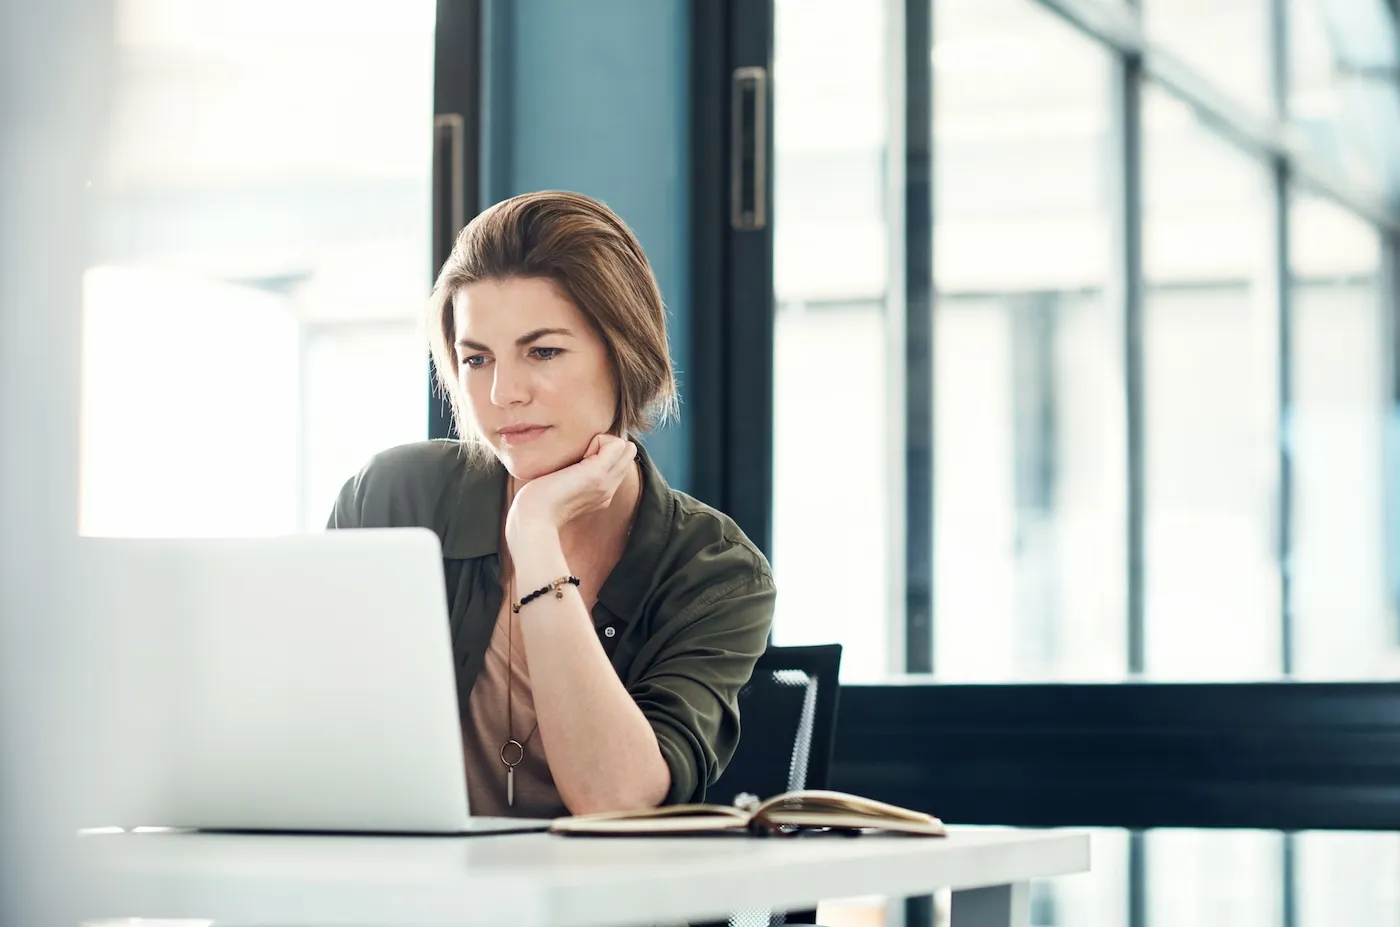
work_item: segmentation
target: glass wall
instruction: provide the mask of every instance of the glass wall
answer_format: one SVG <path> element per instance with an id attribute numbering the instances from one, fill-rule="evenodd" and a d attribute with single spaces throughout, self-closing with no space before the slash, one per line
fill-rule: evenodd
<path id="1" fill-rule="evenodd" d="M 934 218 L 934 501 L 935 651 L 939 676 L 949 680 L 1010 681 L 1044 678 L 1119 678 L 1126 671 L 1123 614 L 1123 433 L 1113 394 L 1118 358 L 1117 324 L 1106 294 L 1111 274 L 1110 54 L 1044 9 L 1021 0 L 944 0 L 933 6 Z"/>
<path id="2" fill-rule="evenodd" d="M 1128 416 L 1142 433 L 1142 671 L 1155 679 L 1259 680 L 1287 671 L 1364 678 L 1385 666 L 1400 639 L 1391 605 L 1386 473 L 1390 369 L 1379 281 L 1380 231 L 1338 204 L 1299 192 L 1290 217 L 1292 284 L 1283 282 L 1275 249 L 1275 193 L 1268 161 L 1173 89 L 1145 80 L 1140 90 L 1141 193 L 1134 212 L 1141 237 L 1141 408 L 1126 408 L 1114 50 L 1056 14 L 1054 0 L 936 0 L 932 8 L 933 207 L 934 645 L 937 675 L 948 680 L 1118 679 L 1128 672 Z M 774 560 L 785 590 L 774 635 L 780 643 L 843 641 L 846 681 L 878 679 L 900 666 L 902 450 L 902 162 L 901 23 L 883 7 L 782 1 L 776 4 L 776 392 Z M 1200 63 L 1197 80 L 1267 110 L 1269 31 L 1262 2 L 1223 6 L 1166 1 L 1143 8 L 1143 36 L 1170 56 L 1193 30 L 1210 34 L 1215 64 Z M 1307 24 L 1324 21 L 1319 4 L 1294 0 L 1290 97 L 1300 114 L 1323 111 L 1319 60 L 1332 47 Z M 1365 642 L 1308 640 L 1318 608 L 1346 590 L 1371 597 L 1354 618 Z M 1365 423 L 1345 432 L 1351 470 L 1313 458 L 1348 415 Z M 857 422 L 863 439 L 858 454 L 820 445 L 836 423 Z M 832 519 L 843 525 L 842 575 L 827 576 L 829 532 Z M 1283 369 L 1279 292 L 1288 285 L 1293 352 Z M 1292 428 L 1294 484 L 1282 485 L 1285 428 Z M 1295 640 L 1284 642 L 1284 607 L 1296 614 Z M 1367 657 L 1321 663 L 1328 647 Z M 1321 488 L 1344 474 L 1351 496 Z M 1283 382 L 1292 383 L 1296 408 L 1281 407 Z M 1336 129 L 1346 114 L 1334 106 L 1323 121 Z M 1343 370 L 1337 358 L 1354 349 L 1365 353 Z M 1295 666 L 1284 667 L 1286 644 L 1297 644 Z M 1320 540 L 1343 530 L 1350 546 Z"/>
<path id="3" fill-rule="evenodd" d="M 1391 120 L 1385 117 L 1384 83 L 1378 84 L 1373 76 L 1356 73 L 1351 65 L 1375 60 L 1374 51 L 1393 29 L 1381 4 L 1354 4 L 1325 0 L 1287 0 L 1282 9 L 1287 19 L 1288 46 L 1285 61 L 1287 72 L 1286 100 L 1288 121 L 1309 140 L 1310 152 L 1347 178 L 1349 182 L 1373 196 L 1383 196 L 1387 182 L 1395 177 Z"/>
<path id="4" fill-rule="evenodd" d="M 1278 482 L 1277 311 L 1274 294 L 1268 173 L 1263 163 L 1231 146 L 1200 123 L 1187 106 L 1151 84 L 1144 89 L 1142 107 L 1143 334 L 1145 518 L 1145 668 L 1154 678 L 1230 680 L 1271 676 L 1280 672 L 1279 571 L 1276 546 Z"/>
<path id="5" fill-rule="evenodd" d="M 1261 113 L 1269 112 L 1271 104 L 1270 67 L 1270 0 L 1141 0 L 1143 28 L 1155 48 L 1178 59 L 1201 76 L 1214 89 L 1240 106 Z"/>
<path id="6" fill-rule="evenodd" d="M 108 535 L 246 535 L 295 531 L 322 526 L 339 485 L 376 450 L 426 435 L 426 352 L 422 349 L 420 311 L 429 286 L 434 3 L 429 0 L 351 7 L 319 0 L 258 0 L 233 4 L 203 0 L 121 0 L 116 4 L 118 44 L 113 123 L 93 190 L 99 217 L 95 264 L 87 275 L 84 329 L 81 522 L 84 533 Z"/>
<path id="7" fill-rule="evenodd" d="M 1277 832 L 1233 830 L 1212 831 L 1164 829 L 1145 834 L 1147 920 L 1150 927 L 1173 927 L 1184 923 L 1204 927 L 1278 927 L 1283 924 L 1282 866 L 1284 835 Z"/>
<path id="8" fill-rule="evenodd" d="M 1140 17 L 1142 42 L 1167 55 L 1195 28 L 1238 59 L 1190 70 L 1177 61 L 1156 82 L 1150 65 L 1125 111 L 1112 42 L 1058 14 L 1056 0 L 934 0 L 932 9 L 933 383 L 934 649 L 937 675 L 948 680 L 1115 679 L 1136 671 L 1155 679 L 1257 680 L 1288 672 L 1361 678 L 1388 674 L 1396 643 L 1393 499 L 1385 486 L 1392 446 L 1392 332 L 1380 277 L 1383 231 L 1351 208 L 1298 182 L 1280 192 L 1268 139 L 1227 121 L 1242 99 L 1261 104 L 1272 53 L 1297 58 L 1299 108 L 1318 95 L 1317 59 L 1340 40 L 1308 34 L 1273 50 L 1262 4 L 1147 3 Z M 890 620 L 899 620 L 902 475 L 901 313 L 904 178 L 902 26 L 879 8 L 783 1 L 776 5 L 777 395 L 775 561 L 788 578 L 778 639 L 847 641 L 852 681 L 899 669 Z M 833 518 L 845 525 L 851 568 L 817 583 L 811 545 Z M 835 455 L 815 442 L 837 423 L 860 422 L 861 452 Z M 1358 637 L 1321 631 L 1321 603 L 1344 604 Z M 1122 188 L 1123 136 L 1139 140 L 1138 185 Z M 1126 278 L 1123 220 L 1133 223 L 1141 277 Z M 1141 575 L 1130 574 L 1132 508 L 1142 512 Z M 1128 637 L 1140 619 L 1143 666 L 1128 666 Z M 1134 357 L 1141 396 L 1127 395 L 1124 357 Z M 1361 196 L 1349 173 L 1335 176 L 1334 196 Z M 1288 201 L 1288 255 L 1278 255 L 1282 202 Z M 1321 16 L 1319 4 L 1295 0 L 1297 23 Z M 1143 604 L 1140 618 L 1130 615 L 1133 581 Z M 1202 86 L 1220 89 L 1223 97 L 1191 97 Z M 1129 499 L 1130 464 L 1142 474 Z M 1139 300 L 1123 302 L 1125 279 Z"/>
<path id="9" fill-rule="evenodd" d="M 1296 902 L 1298 927 L 1328 927 L 1339 924 L 1393 924 L 1400 920 L 1400 880 L 1395 876 L 1400 870 L 1400 836 L 1393 833 L 1371 833 L 1336 831 L 1311 831 L 1295 835 L 1297 877 Z"/>
<path id="10" fill-rule="evenodd" d="M 1385 256 L 1395 248 L 1400 92 L 1355 73 L 1357 49 L 1394 47 L 1395 17 L 1368 18 L 1329 0 L 1149 0 L 1098 8 L 1066 0 L 930 0 L 933 152 L 904 148 L 904 102 L 931 89 L 902 87 L 906 4 L 776 3 L 777 430 L 774 556 L 783 591 L 777 642 L 846 642 L 848 683 L 900 671 L 905 505 L 902 423 L 915 388 L 903 374 L 904 200 L 920 170 L 930 170 L 933 208 L 933 675 L 945 682 L 1359 680 L 1400 679 L 1400 552 L 1393 279 Z M 1391 922 L 1400 912 L 1395 834 L 1157 829 L 1095 832 L 1093 876 L 1035 886 L 1034 924 L 1298 924 Z M 859 898 L 831 906 L 829 923 L 898 923 L 896 906 Z M 854 421 L 857 452 L 833 457 L 827 435 Z M 1271 132 L 1270 116 L 1294 129 L 1306 161 Z M 839 576 L 828 569 L 832 521 L 842 524 Z"/>
<path id="11" fill-rule="evenodd" d="M 879 679 L 890 670 L 889 620 L 892 590 L 887 539 L 892 501 L 888 450 L 893 422 L 887 380 L 891 353 L 887 343 L 889 221 L 885 186 L 889 100 L 885 56 L 888 26 L 879 3 L 854 7 L 844 0 L 779 0 L 775 5 L 774 96 L 776 354 L 775 358 L 773 568 L 783 590 L 772 635 L 778 644 L 841 642 L 843 680 Z"/>
<path id="12" fill-rule="evenodd" d="M 1291 298 L 1294 322 L 1293 354 L 1294 398 L 1290 428 L 1294 463 L 1293 624 L 1296 674 L 1307 678 L 1356 679 L 1400 677 L 1400 629 L 1395 606 L 1393 540 L 1387 537 L 1394 496 L 1393 398 L 1391 394 L 1391 328 L 1381 290 L 1381 239 L 1375 228 L 1327 200 L 1301 193 L 1292 201 Z"/>

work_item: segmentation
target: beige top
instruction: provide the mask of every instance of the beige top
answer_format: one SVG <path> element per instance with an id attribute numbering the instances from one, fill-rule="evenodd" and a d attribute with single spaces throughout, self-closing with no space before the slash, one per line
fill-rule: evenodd
<path id="1" fill-rule="evenodd" d="M 553 818 L 570 814 L 556 790 L 539 734 L 518 615 L 512 613 L 507 602 L 503 601 L 484 658 L 482 668 L 470 693 L 467 722 L 463 731 L 464 754 L 470 812 L 475 816 L 499 816 Z M 512 737 L 524 744 L 524 757 L 515 769 L 515 805 L 507 805 L 507 769 L 501 758 L 501 747 Z M 513 729 L 507 734 L 507 674 L 512 676 Z M 508 646 L 507 621 L 514 620 L 513 646 Z M 506 757 L 515 758 L 513 747 Z M 508 652 L 513 652 L 513 664 L 508 658 Z"/>

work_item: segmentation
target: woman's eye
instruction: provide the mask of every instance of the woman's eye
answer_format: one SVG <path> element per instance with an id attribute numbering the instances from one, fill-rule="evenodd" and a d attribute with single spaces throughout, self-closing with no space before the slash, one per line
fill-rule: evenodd
<path id="1" fill-rule="evenodd" d="M 488 359 L 487 355 L 482 354 L 478 354 L 467 357 L 461 363 L 468 368 L 475 369 L 482 367 Z"/>
<path id="2" fill-rule="evenodd" d="M 531 350 L 531 355 L 543 360 L 548 360 L 553 358 L 562 353 L 562 349 L 549 347 L 536 347 Z"/>

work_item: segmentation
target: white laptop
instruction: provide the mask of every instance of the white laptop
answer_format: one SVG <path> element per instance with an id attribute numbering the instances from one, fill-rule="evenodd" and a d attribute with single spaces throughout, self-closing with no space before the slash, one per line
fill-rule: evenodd
<path id="1" fill-rule="evenodd" d="M 118 708 L 108 712 L 123 734 L 121 755 L 113 754 L 113 774 L 126 777 L 114 819 L 93 824 L 273 832 L 473 834 L 547 829 L 547 821 L 470 816 L 441 555 L 437 536 L 425 529 L 368 529 L 276 538 L 175 540 L 83 539 L 85 605 L 118 644 L 101 676 Z"/>

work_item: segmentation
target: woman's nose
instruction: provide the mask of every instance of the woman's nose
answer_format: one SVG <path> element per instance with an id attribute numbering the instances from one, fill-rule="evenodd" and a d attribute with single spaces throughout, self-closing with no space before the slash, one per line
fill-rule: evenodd
<path id="1" fill-rule="evenodd" d="M 493 404 L 502 407 L 518 404 L 527 400 L 529 396 L 525 372 L 519 369 L 517 365 L 509 363 L 503 363 L 498 360 L 495 365 L 491 396 Z"/>

